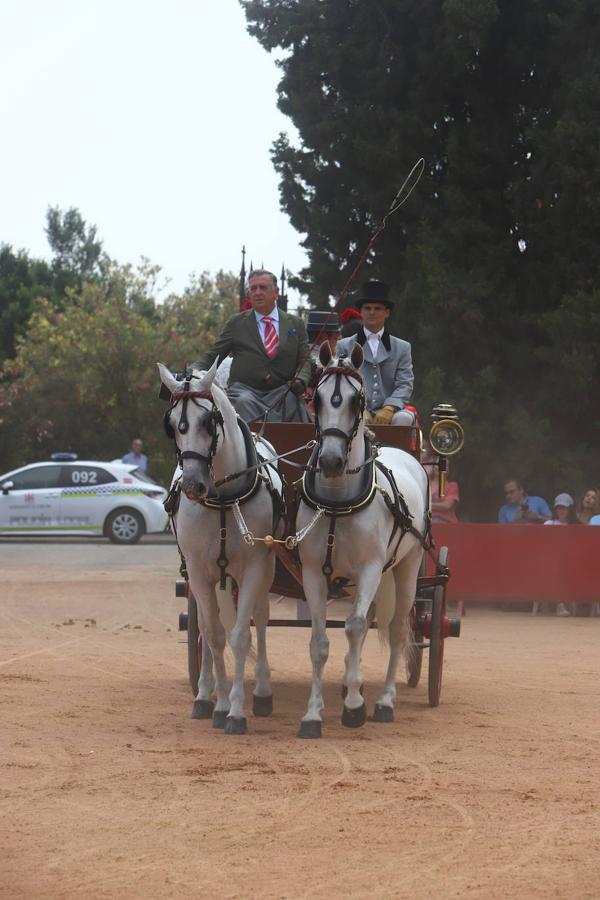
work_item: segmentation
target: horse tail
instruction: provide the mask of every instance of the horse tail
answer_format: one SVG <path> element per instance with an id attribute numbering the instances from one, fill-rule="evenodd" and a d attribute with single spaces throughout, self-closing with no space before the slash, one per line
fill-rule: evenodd
<path id="1" fill-rule="evenodd" d="M 389 645 L 389 626 L 395 613 L 396 605 L 396 588 L 394 575 L 392 570 L 388 569 L 382 576 L 376 600 L 377 631 L 381 645 Z"/>

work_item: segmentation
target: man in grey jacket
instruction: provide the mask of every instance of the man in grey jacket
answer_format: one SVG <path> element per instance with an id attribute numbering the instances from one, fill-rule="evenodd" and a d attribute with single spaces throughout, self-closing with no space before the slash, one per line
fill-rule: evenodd
<path id="1" fill-rule="evenodd" d="M 366 395 L 367 422 L 372 424 L 415 425 L 415 416 L 413 412 L 404 408 L 410 399 L 413 387 L 413 370 L 410 343 L 391 335 L 385 326 L 393 307 L 393 302 L 389 298 L 389 286 L 381 281 L 372 280 L 364 283 L 359 300 L 355 304 L 363 316 L 363 326 L 356 336 L 342 339 L 337 345 L 337 356 L 349 356 L 355 342 L 362 346 L 364 357 L 362 369 Z"/>

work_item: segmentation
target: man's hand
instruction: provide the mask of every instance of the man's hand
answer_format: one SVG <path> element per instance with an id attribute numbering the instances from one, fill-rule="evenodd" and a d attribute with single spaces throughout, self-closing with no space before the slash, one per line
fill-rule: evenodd
<path id="1" fill-rule="evenodd" d="M 305 382 L 300 379 L 294 379 L 288 383 L 290 391 L 297 397 L 301 397 L 305 394 L 306 388 Z"/>
<path id="2" fill-rule="evenodd" d="M 374 414 L 367 410 L 365 410 L 364 416 L 364 420 L 367 425 L 371 425 L 374 424 Z"/>
<path id="3" fill-rule="evenodd" d="M 389 405 L 385 405 L 380 409 L 375 411 L 374 416 L 373 424 L 378 425 L 389 425 L 391 422 L 393 417 L 397 410 L 396 407 Z"/>

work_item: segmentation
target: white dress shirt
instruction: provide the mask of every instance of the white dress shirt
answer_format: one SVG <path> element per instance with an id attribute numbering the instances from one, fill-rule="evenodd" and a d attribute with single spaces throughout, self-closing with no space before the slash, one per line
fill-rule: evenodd
<path id="1" fill-rule="evenodd" d="M 279 338 L 279 321 L 278 308 L 276 305 L 271 312 L 267 314 L 259 314 L 255 311 L 256 320 L 263 343 L 265 340 L 265 324 L 263 320 L 267 316 L 271 319 L 273 327 L 274 327 L 277 335 Z"/>
<path id="2" fill-rule="evenodd" d="M 380 329 L 379 331 L 374 333 L 363 327 L 366 336 L 372 353 L 373 359 L 376 360 L 381 338 L 384 332 L 384 328 Z"/>

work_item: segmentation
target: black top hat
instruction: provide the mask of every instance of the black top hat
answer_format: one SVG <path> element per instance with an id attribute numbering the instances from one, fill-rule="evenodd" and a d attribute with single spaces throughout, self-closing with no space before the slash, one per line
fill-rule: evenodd
<path id="1" fill-rule="evenodd" d="M 359 297 L 355 302 L 356 305 L 359 309 L 365 303 L 380 303 L 384 305 L 389 309 L 392 309 L 394 304 L 389 298 L 389 294 L 390 286 L 384 282 L 376 280 L 369 280 L 363 284 Z"/>
<path id="2" fill-rule="evenodd" d="M 309 337 L 316 337 L 320 332 L 327 333 L 336 333 L 340 330 L 338 313 L 331 311 L 315 310 L 311 310 L 308 315 L 307 326 L 307 330 Z"/>

